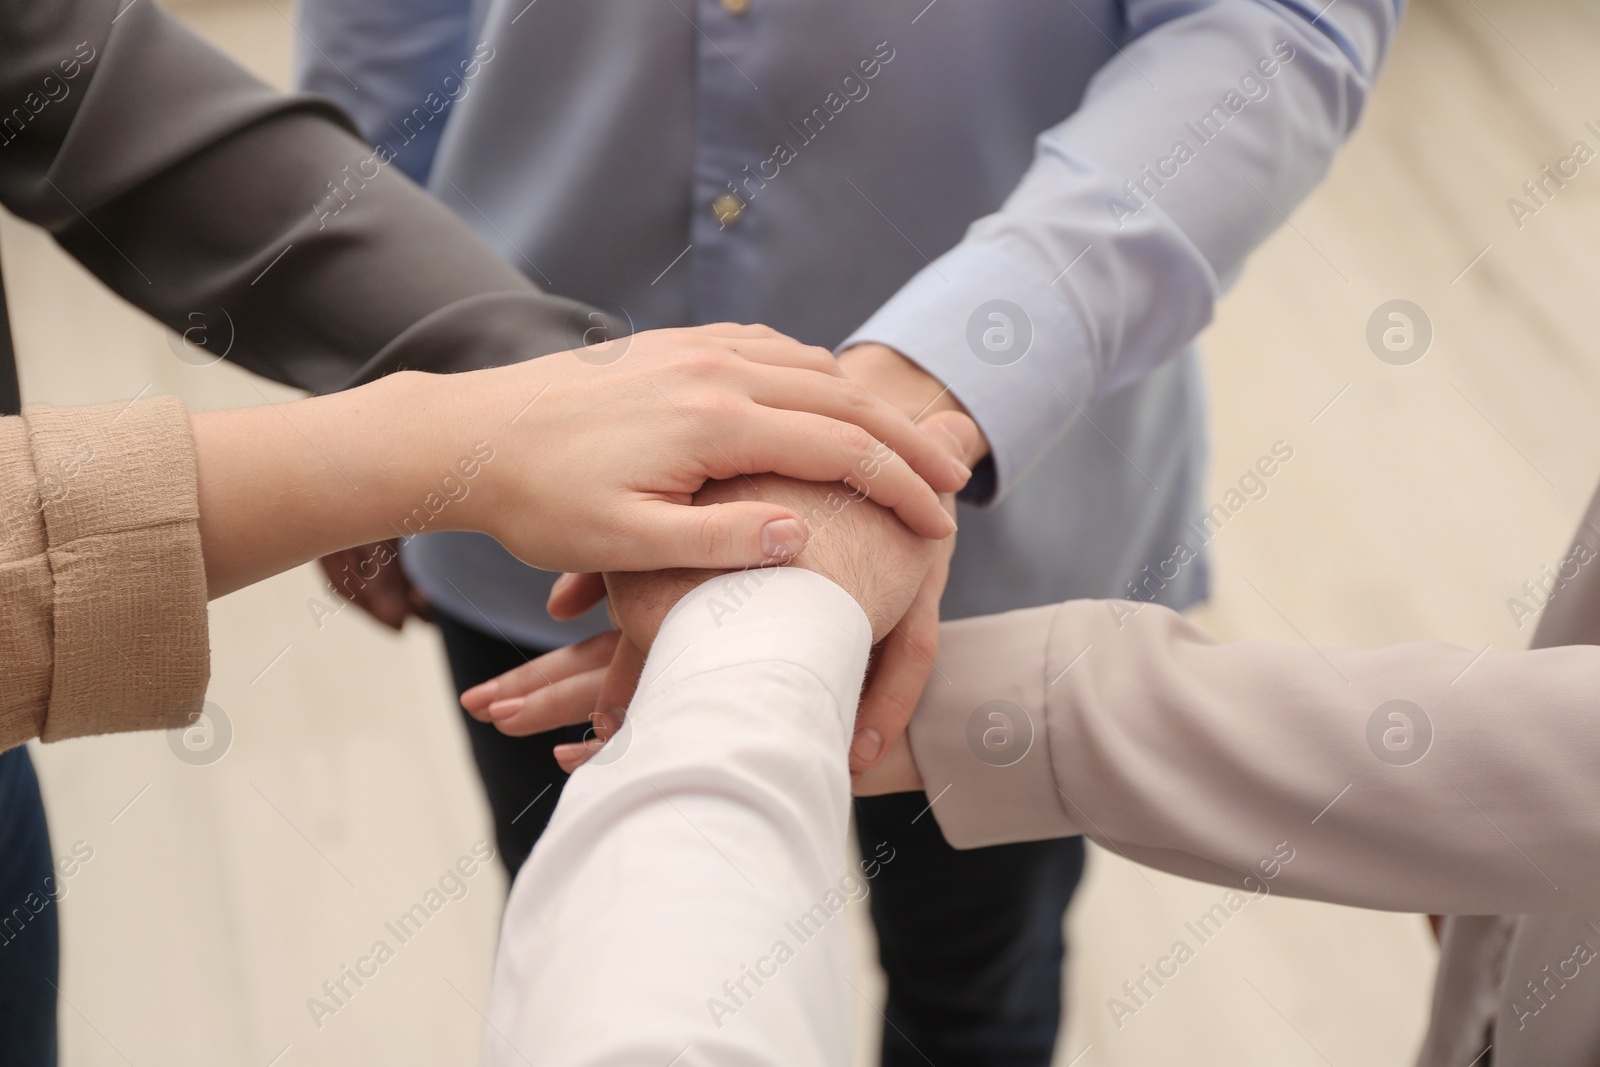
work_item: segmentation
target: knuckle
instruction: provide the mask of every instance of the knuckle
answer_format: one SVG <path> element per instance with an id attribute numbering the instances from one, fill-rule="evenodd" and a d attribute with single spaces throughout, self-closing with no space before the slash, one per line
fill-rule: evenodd
<path id="1" fill-rule="evenodd" d="M 830 353 L 823 349 L 796 341 L 780 334 L 773 338 L 786 342 L 783 358 L 786 363 L 795 368 L 826 372 L 832 375 L 831 366 L 834 362 Z"/>
<path id="2" fill-rule="evenodd" d="M 701 345 L 695 345 L 680 352 L 674 361 L 674 370 L 693 381 L 703 381 L 716 377 L 725 362 L 725 356 L 717 349 Z"/>
<path id="3" fill-rule="evenodd" d="M 735 532 L 732 517 L 719 508 L 709 507 L 703 510 L 707 512 L 701 519 L 699 532 L 702 545 L 714 562 L 722 562 L 731 558 L 733 554 Z"/>
<path id="4" fill-rule="evenodd" d="M 748 400 L 744 394 L 727 386 L 716 385 L 707 387 L 708 396 L 707 402 L 710 413 L 724 422 L 731 423 L 737 417 L 744 413 Z"/>
<path id="5" fill-rule="evenodd" d="M 835 431 L 838 440 L 847 451 L 859 457 L 869 456 L 877 444 L 876 439 L 864 429 L 851 423 L 837 422 Z"/>
<path id="6" fill-rule="evenodd" d="M 910 719 L 916 704 L 905 697 L 897 686 L 879 686 L 880 692 L 876 693 L 869 723 L 882 732 L 894 732 Z M 868 715 L 862 715 L 863 722 L 868 719 Z"/>
<path id="7" fill-rule="evenodd" d="M 864 387 L 847 379 L 840 379 L 837 391 L 844 411 L 851 417 L 858 421 L 868 415 L 875 413 L 878 405 L 875 397 Z"/>
<path id="8" fill-rule="evenodd" d="M 684 412 L 697 426 L 723 427 L 735 422 L 740 406 L 737 400 L 725 391 L 707 388 L 696 390 L 693 396 L 682 404 Z"/>

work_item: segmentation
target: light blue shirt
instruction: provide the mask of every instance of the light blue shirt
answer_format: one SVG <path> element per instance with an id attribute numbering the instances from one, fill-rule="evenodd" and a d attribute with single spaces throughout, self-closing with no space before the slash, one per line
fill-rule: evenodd
<path id="1" fill-rule="evenodd" d="M 611 311 L 638 329 L 722 321 L 763 322 L 808 342 L 837 348 L 872 340 L 898 349 L 948 385 L 984 429 L 994 456 L 966 507 L 944 612 L 956 618 L 1077 597 L 1130 596 L 1183 608 L 1206 592 L 1206 545 L 1218 527 L 1203 517 L 1204 390 L 1193 342 L 1248 255 L 1322 178 L 1360 113 L 1398 21 L 1400 0 L 1186 0 L 872 0 L 302 0 L 301 83 L 346 105 L 365 132 L 540 286 Z M 406 545 L 407 570 L 439 607 L 473 625 L 531 645 L 555 645 L 604 627 L 601 616 L 563 627 L 541 610 L 551 577 L 521 566 L 485 537 L 434 533 Z"/>

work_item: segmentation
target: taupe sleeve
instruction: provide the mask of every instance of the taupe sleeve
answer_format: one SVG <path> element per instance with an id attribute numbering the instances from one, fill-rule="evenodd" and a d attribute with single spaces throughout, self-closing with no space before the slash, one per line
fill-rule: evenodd
<path id="1" fill-rule="evenodd" d="M 1533 647 L 1540 648 L 1574 644 L 1600 644 L 1600 487 L 1597 487 L 1566 556 L 1561 559 L 1547 579 L 1551 586 L 1546 592 L 1548 600 L 1539 620 L 1532 642 Z"/>
<path id="2" fill-rule="evenodd" d="M 22 416 L 0 419 L 0 618 L 0 749 L 38 736 L 47 741 L 106 732 L 183 726 L 202 705 L 209 673 L 205 576 L 199 533 L 195 459 L 188 414 L 175 397 L 81 408 L 32 407 Z"/>
<path id="3" fill-rule="evenodd" d="M 541 293 L 440 205 L 382 161 L 352 133 L 343 114 L 321 98 L 276 93 L 250 76 L 149 0 L 0 0 L 0 203 L 47 230 L 115 292 L 189 337 L 198 357 L 223 356 L 265 376 L 318 391 L 338 389 L 398 368 L 454 370 L 496 365 L 577 346 L 603 320 L 581 304 Z"/>
<path id="4" fill-rule="evenodd" d="M 1578 646 L 1486 655 L 1435 642 L 1365 650 L 1277 646 L 1263 641 L 1215 642 L 1170 610 L 1121 602 L 1075 601 L 1055 607 L 946 624 L 936 676 L 911 723 L 911 744 L 941 828 L 957 848 L 1082 832 L 1132 861 L 1252 893 L 1277 892 L 1372 908 L 1454 914 L 1521 913 L 1579 907 L 1600 892 L 1600 647 Z"/>

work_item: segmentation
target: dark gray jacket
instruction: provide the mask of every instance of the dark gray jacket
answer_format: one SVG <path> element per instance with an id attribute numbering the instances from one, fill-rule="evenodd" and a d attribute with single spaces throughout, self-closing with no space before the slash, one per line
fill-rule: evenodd
<path id="1" fill-rule="evenodd" d="M 149 0 L 0 0 L 0 205 L 51 232 L 63 247 L 117 294 L 207 349 L 266 377 L 316 391 L 337 390 L 403 367 L 443 371 L 502 364 L 577 346 L 601 319 L 582 304 L 542 293 L 393 167 L 379 164 L 341 111 L 320 98 L 273 92 Z M 0 292 L 0 413 L 18 410 L 14 361 Z"/>

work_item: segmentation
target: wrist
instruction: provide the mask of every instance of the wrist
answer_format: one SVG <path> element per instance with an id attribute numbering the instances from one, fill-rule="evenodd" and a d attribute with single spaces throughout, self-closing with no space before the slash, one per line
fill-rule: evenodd
<path id="1" fill-rule="evenodd" d="M 728 572 L 682 568 L 649 572 L 608 572 L 604 576 L 613 623 L 640 649 L 649 652 L 666 617 L 681 599 L 701 584 Z"/>
<path id="2" fill-rule="evenodd" d="M 398 536 L 397 523 L 421 496 L 437 438 L 432 432 L 413 432 L 413 383 L 386 379 L 356 389 L 279 404 L 192 414 L 190 422 L 196 457 L 201 536 L 211 596 L 218 596 L 329 552 Z"/>
<path id="3" fill-rule="evenodd" d="M 426 532 L 470 530 L 497 536 L 496 518 L 506 510 L 492 506 L 501 495 L 496 475 L 506 464 L 502 454 L 515 410 L 504 410 L 511 392 L 503 381 L 483 381 L 500 371 L 448 374 L 402 371 L 373 383 L 385 387 L 376 415 L 386 426 L 376 435 L 396 447 L 395 477 L 385 493 L 387 536 L 411 536 Z"/>
<path id="4" fill-rule="evenodd" d="M 476 464 L 469 479 L 456 467 L 459 457 L 471 458 L 473 437 L 489 420 L 472 418 L 471 405 L 463 402 L 467 375 L 444 375 L 402 370 L 332 398 L 346 401 L 349 424 L 358 428 L 351 445 L 360 491 L 352 494 L 363 523 L 377 540 L 443 530 L 482 529 L 477 498 L 489 495 L 478 490 L 483 480 Z"/>

